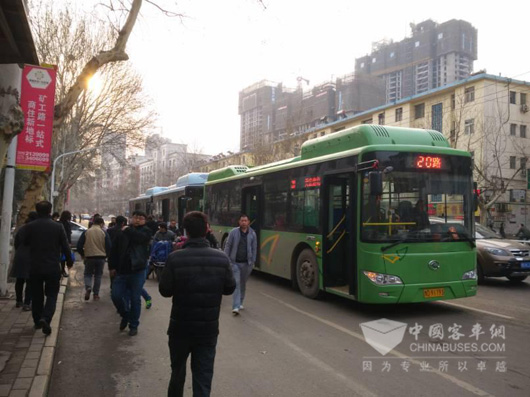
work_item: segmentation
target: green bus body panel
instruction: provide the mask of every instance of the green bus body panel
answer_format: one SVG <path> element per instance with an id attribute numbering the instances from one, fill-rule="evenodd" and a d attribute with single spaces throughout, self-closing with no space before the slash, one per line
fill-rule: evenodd
<path id="1" fill-rule="evenodd" d="M 322 137 L 306 141 L 302 146 L 301 153 L 302 160 L 307 160 L 339 152 L 343 152 L 351 149 L 375 145 L 405 145 L 450 147 L 450 145 L 440 132 L 432 130 L 411 129 L 405 128 L 365 124 L 366 125 L 357 126 Z"/>

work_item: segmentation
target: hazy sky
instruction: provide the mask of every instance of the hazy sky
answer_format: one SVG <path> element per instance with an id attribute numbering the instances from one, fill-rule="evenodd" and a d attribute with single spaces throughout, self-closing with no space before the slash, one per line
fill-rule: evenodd
<path id="1" fill-rule="evenodd" d="M 462 19 L 470 22 L 478 31 L 478 59 L 474 65 L 474 70 L 487 69 L 488 73 L 530 81 L 530 62 L 528 18 L 530 2 L 506 0 L 493 6 L 483 1 L 447 1 L 437 3 L 422 1 L 395 1 L 359 2 L 351 0 L 310 1 L 306 0 L 263 0 L 266 10 L 257 0 L 178 0 L 178 11 L 187 15 L 183 20 L 164 16 L 148 3 L 144 2 L 142 13 L 127 47 L 132 62 L 144 77 L 144 85 L 159 115 L 159 124 L 164 136 L 211 154 L 239 149 L 238 91 L 263 79 L 284 83 L 287 87 L 297 87 L 297 75 L 309 79 L 311 86 L 354 71 L 354 60 L 371 52 L 372 43 L 384 39 L 399 41 L 410 35 L 410 22 L 418 23 L 430 18 L 439 23 L 452 19 Z M 158 0 L 160 4 L 170 7 L 174 2 L 167 0 Z"/>

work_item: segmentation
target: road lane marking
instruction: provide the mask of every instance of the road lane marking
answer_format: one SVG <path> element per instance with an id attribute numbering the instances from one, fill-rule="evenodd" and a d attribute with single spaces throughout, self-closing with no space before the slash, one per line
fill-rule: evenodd
<path id="1" fill-rule="evenodd" d="M 261 330 L 282 342 L 299 354 L 306 360 L 324 372 L 337 378 L 344 383 L 353 391 L 355 391 L 354 395 L 372 397 L 376 397 L 378 396 L 361 384 L 356 382 L 352 379 L 341 373 L 337 372 L 337 370 L 297 345 L 285 339 L 286 338 L 270 328 L 254 320 L 247 317 L 245 320 Z"/>
<path id="2" fill-rule="evenodd" d="M 513 320 L 516 318 L 509 316 L 500 314 L 484 310 L 463 305 L 451 302 L 443 301 L 437 301 L 434 303 L 440 303 L 469 310 L 479 312 L 481 313 L 499 317 L 505 319 Z"/>
<path id="3" fill-rule="evenodd" d="M 364 336 L 356 332 L 350 330 L 340 325 L 300 309 L 269 294 L 259 291 L 263 295 L 294 311 L 306 316 L 356 338 L 363 342 L 365 342 Z M 491 394 L 473 385 L 448 374 L 433 368 L 431 372 L 432 373 L 436 374 L 473 394 L 480 396 L 492 396 Z M 395 350 L 391 350 L 388 354 L 395 355 L 393 356 L 407 360 L 421 367 L 421 362 L 405 355 Z"/>

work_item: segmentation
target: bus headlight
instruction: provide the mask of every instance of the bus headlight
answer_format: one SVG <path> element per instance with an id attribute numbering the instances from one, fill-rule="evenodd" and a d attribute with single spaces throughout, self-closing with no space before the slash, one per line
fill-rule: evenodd
<path id="1" fill-rule="evenodd" d="M 462 280 L 473 280 L 477 279 L 477 275 L 475 270 L 470 270 L 472 271 L 465 272 L 462 277 Z"/>
<path id="2" fill-rule="evenodd" d="M 372 282 L 378 285 L 392 285 L 403 284 L 402 280 L 397 276 L 393 275 L 379 273 L 367 271 L 364 271 L 365 276 L 369 278 Z"/>

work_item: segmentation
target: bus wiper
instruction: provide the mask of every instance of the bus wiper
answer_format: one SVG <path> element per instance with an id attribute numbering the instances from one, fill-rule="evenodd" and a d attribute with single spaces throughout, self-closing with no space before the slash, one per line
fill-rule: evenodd
<path id="1" fill-rule="evenodd" d="M 399 240 L 398 240 L 386 246 L 382 247 L 381 246 L 381 251 L 384 252 L 389 249 L 398 245 L 405 242 L 412 242 L 417 241 L 417 239 L 413 239 L 406 237 Z"/>

